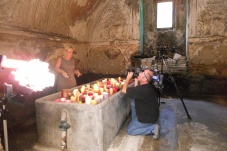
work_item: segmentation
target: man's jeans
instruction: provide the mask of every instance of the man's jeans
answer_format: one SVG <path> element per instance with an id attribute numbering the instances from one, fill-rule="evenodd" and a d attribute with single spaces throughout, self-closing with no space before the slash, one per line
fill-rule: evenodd
<path id="1" fill-rule="evenodd" d="M 136 117 L 135 106 L 135 100 L 133 99 L 131 99 L 131 112 L 132 120 L 129 124 L 128 128 L 127 129 L 127 133 L 130 135 L 148 135 L 154 133 L 155 127 L 156 124 L 150 123 L 140 123 L 138 120 L 137 115 Z"/>

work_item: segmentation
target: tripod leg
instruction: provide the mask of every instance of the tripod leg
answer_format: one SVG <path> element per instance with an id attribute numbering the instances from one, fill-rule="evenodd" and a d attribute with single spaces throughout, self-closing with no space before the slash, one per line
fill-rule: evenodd
<path id="1" fill-rule="evenodd" d="M 8 136 L 7 125 L 7 121 L 5 120 L 3 120 L 4 136 L 5 146 L 5 151 L 8 151 Z"/>
<path id="2" fill-rule="evenodd" d="M 157 95 L 158 93 L 158 98 L 157 99 L 159 107 L 160 105 L 160 90 L 156 90 L 158 91 Z"/>
<path id="3" fill-rule="evenodd" d="M 182 97 L 179 90 L 174 78 L 170 75 L 169 75 L 171 79 L 172 83 L 173 82 L 178 94 L 178 96 L 179 96 L 185 110 L 187 115 L 188 119 L 191 119 L 191 116 L 189 114 L 185 105 Z"/>
<path id="4" fill-rule="evenodd" d="M 0 150 L 3 150 L 2 141 L 2 139 L 0 139 L 1 143 L 0 141 Z"/>
<path id="5" fill-rule="evenodd" d="M 3 103 L 4 101 L 3 105 L 3 109 L 1 111 L 1 117 L 3 120 L 3 124 L 4 138 L 4 145 L 5 151 L 6 151 L 10 150 L 8 148 L 8 136 L 7 121 L 7 112 L 5 104 L 4 104 L 6 99 L 3 99 Z"/>

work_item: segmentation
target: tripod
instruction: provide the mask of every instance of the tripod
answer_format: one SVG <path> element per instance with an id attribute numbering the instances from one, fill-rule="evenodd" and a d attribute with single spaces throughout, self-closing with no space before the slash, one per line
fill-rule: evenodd
<path id="1" fill-rule="evenodd" d="M 170 82 L 173 83 L 177 91 L 177 93 L 182 103 L 184 108 L 187 115 L 187 118 L 190 119 L 191 119 L 191 116 L 189 114 L 185 104 L 182 96 L 178 87 L 174 78 L 171 74 L 169 70 L 168 75 L 170 78 L 170 80 L 166 79 Z M 163 69 L 164 57 L 164 51 L 166 47 L 165 46 L 161 48 L 159 52 L 158 50 L 158 62 L 160 58 L 161 60 L 161 74 L 159 73 L 159 79 L 162 77 L 160 77 L 163 73 Z M 162 87 L 162 83 L 159 83 L 158 90 L 158 101 L 160 105 L 160 98 Z"/>
<path id="2" fill-rule="evenodd" d="M 10 150 L 8 148 L 8 135 L 7 122 L 7 118 L 8 110 L 6 110 L 6 103 L 12 92 L 12 85 L 9 85 L 5 83 L 4 86 L 4 97 L 2 99 L 3 108 L 0 111 L 1 115 L 0 116 L 2 118 L 3 122 L 4 139 L 5 149 L 5 151 L 6 151 Z"/>
<path id="3" fill-rule="evenodd" d="M 2 100 L 3 104 L 3 108 L 4 109 L 0 110 L 1 114 L 1 117 L 3 121 L 3 125 L 4 137 L 5 151 L 8 151 L 8 138 L 7 123 L 7 115 L 8 111 L 6 109 L 6 104 L 7 98 L 3 98 Z"/>
<path id="4" fill-rule="evenodd" d="M 174 78 L 170 73 L 169 71 L 169 76 L 171 80 L 171 81 L 174 85 L 177 91 L 178 95 L 179 96 L 184 108 L 187 115 L 188 119 L 191 119 L 191 116 L 189 114 L 185 104 L 183 100 L 183 98 L 180 92 L 178 87 Z"/>

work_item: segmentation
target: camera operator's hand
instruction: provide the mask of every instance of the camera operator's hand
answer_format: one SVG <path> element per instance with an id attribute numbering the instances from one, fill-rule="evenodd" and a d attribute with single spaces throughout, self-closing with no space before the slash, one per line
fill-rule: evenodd
<path id="1" fill-rule="evenodd" d="M 131 80 L 133 77 L 134 72 L 128 72 L 126 79 L 127 79 Z"/>
<path id="2" fill-rule="evenodd" d="M 128 72 L 125 82 L 123 86 L 122 91 L 124 93 L 126 93 L 126 90 L 128 86 L 130 81 L 133 77 L 134 72 Z"/>

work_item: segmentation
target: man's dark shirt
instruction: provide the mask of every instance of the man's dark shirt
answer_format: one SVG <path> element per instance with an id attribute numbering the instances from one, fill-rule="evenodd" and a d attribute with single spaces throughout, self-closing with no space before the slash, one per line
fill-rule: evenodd
<path id="1" fill-rule="evenodd" d="M 154 123 L 158 120 L 159 114 L 159 107 L 155 91 L 152 84 L 146 84 L 145 85 L 141 85 L 134 87 L 128 87 L 126 90 L 126 95 L 130 98 L 134 98 L 135 100 L 135 104 L 136 114 L 138 118 L 138 121 L 142 123 Z"/>

